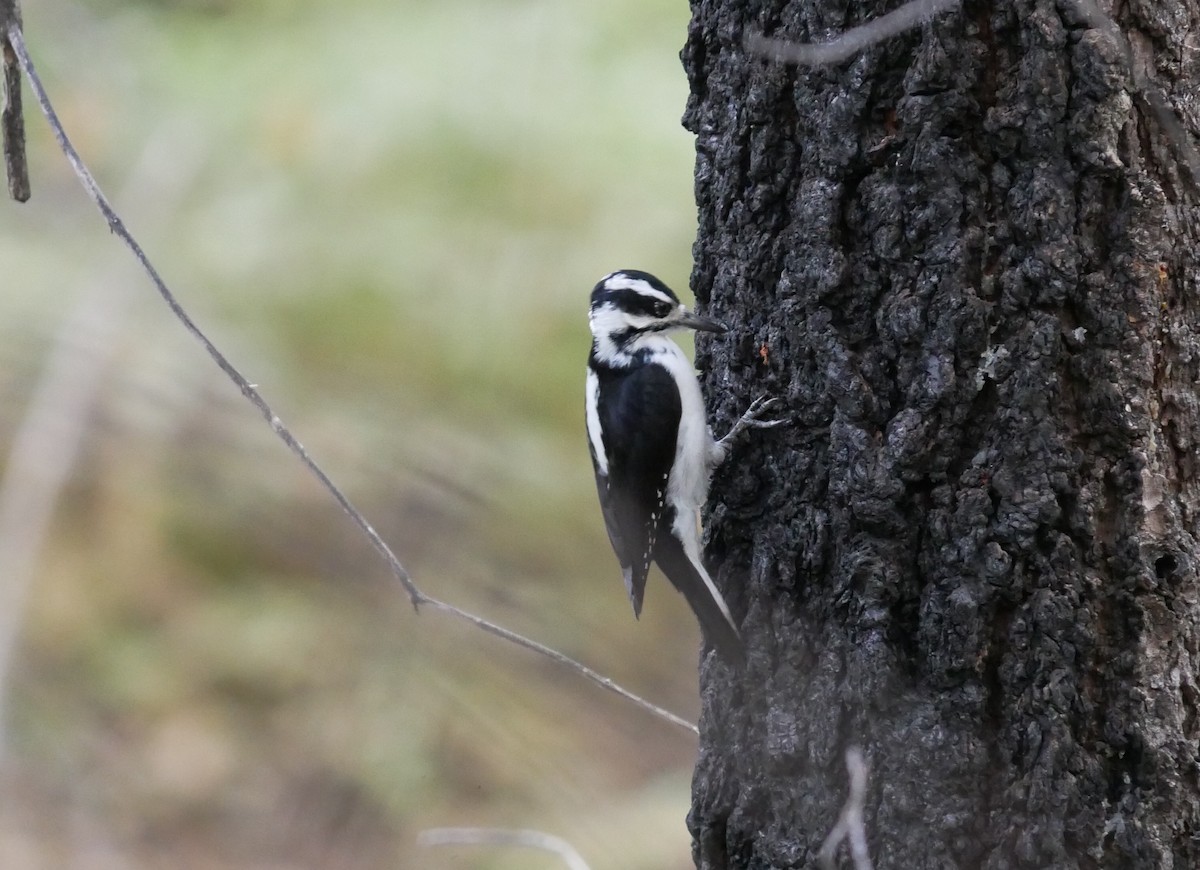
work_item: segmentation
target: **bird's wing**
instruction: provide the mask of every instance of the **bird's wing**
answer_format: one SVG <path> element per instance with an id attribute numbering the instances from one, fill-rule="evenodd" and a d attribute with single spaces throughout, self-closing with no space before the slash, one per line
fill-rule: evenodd
<path id="1" fill-rule="evenodd" d="M 621 564 L 625 583 L 635 614 L 640 614 L 646 579 L 659 534 L 669 534 L 664 512 L 668 476 L 674 459 L 681 405 L 677 387 L 666 369 L 654 363 L 626 372 L 611 370 L 599 374 L 601 385 L 597 409 L 607 462 L 607 474 L 602 471 L 596 457 L 597 445 L 591 444 L 599 497 L 610 540 Z"/>

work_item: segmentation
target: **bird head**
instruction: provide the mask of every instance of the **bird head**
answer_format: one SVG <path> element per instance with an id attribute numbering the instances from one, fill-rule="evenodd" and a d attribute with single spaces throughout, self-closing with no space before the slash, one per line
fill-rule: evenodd
<path id="1" fill-rule="evenodd" d="M 589 321 L 596 355 L 603 361 L 611 362 L 632 356 L 647 337 L 676 330 L 687 329 L 721 333 L 727 328 L 718 321 L 696 314 L 684 306 L 669 287 L 649 273 L 635 270 L 622 270 L 609 274 L 597 284 L 591 294 Z"/>

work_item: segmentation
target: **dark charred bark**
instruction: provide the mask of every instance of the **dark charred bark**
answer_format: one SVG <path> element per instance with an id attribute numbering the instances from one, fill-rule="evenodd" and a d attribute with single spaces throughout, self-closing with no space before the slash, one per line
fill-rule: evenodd
<path id="1" fill-rule="evenodd" d="M 696 191 L 700 221 L 692 286 L 706 309 L 735 326 L 729 337 L 702 344 L 700 359 L 716 416 L 728 423 L 747 400 L 766 391 L 785 397 L 796 424 L 755 436 L 714 480 L 708 556 L 742 625 L 750 663 L 739 675 L 710 656 L 702 671 L 702 739 L 690 818 L 700 868 L 809 867 L 845 796 L 844 747 L 861 744 L 871 764 L 866 826 L 878 868 L 1200 868 L 1200 601 L 1197 546 L 1200 349 L 1196 187 L 1155 103 L 1194 135 L 1200 72 L 1197 0 L 1131 0 L 1115 13 L 1127 45 L 1089 24 L 1072 0 L 976 1 L 834 67 L 794 70 L 748 56 L 740 46 L 748 28 L 802 42 L 826 40 L 894 6 L 845 0 L 696 0 L 684 62 L 693 89 L 684 123 L 697 137 Z"/>

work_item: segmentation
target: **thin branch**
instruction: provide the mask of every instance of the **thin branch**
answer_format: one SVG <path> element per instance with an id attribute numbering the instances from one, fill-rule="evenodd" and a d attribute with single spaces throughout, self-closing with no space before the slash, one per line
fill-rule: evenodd
<path id="1" fill-rule="evenodd" d="M 132 252 L 172 312 L 246 398 L 251 402 L 281 439 L 318 479 L 367 536 L 378 552 L 384 557 L 416 608 L 423 602 L 424 596 L 417 588 L 406 570 L 379 535 L 309 455 L 304 447 L 285 426 L 256 388 L 232 364 L 192 319 L 152 265 L 143 250 L 116 213 L 70 141 L 53 107 L 29 56 L 19 29 L 10 28 L 8 35 L 30 84 L 60 146 L 86 191 L 104 217 L 111 231 L 119 237 Z"/>
<path id="2" fill-rule="evenodd" d="M 22 24 L 19 0 L 0 0 L 0 62 L 3 68 L 2 92 L 3 96 L 3 108 L 0 112 L 0 129 L 9 194 L 11 198 L 19 202 L 26 202 L 31 196 L 29 175 L 26 157 L 26 146 L 21 87 L 20 67 L 8 34 L 12 31 L 20 33 Z"/>
<path id="3" fill-rule="evenodd" d="M 202 346 L 217 365 L 259 412 L 277 435 L 311 472 L 368 539 L 390 568 L 393 575 L 407 594 L 415 610 L 425 603 L 503 639 L 549 658 L 598 685 L 621 696 L 670 723 L 697 733 L 697 726 L 624 689 L 576 660 L 516 633 L 427 595 L 418 588 L 407 570 L 365 517 L 315 461 L 273 410 L 258 390 L 228 359 L 196 324 L 166 284 L 109 202 L 70 141 L 49 99 L 26 48 L 19 28 L 10 25 L 7 34 L 33 92 L 61 148 L 86 191 L 105 219 L 110 229 L 131 251 L 173 314 Z"/>
<path id="4" fill-rule="evenodd" d="M 574 670 L 598 685 L 639 706 L 662 719 L 698 734 L 698 729 L 696 725 L 630 692 L 615 682 L 556 650 L 454 606 L 428 596 L 423 596 L 423 602 L 433 608 L 472 624 L 486 632 L 537 653 Z"/>
<path id="5" fill-rule="evenodd" d="M 864 810 L 868 771 L 860 747 L 852 746 L 846 750 L 845 759 L 850 782 L 849 794 L 837 822 L 824 841 L 818 855 L 818 861 L 824 870 L 834 870 L 837 850 L 843 840 L 847 841 L 855 870 L 871 870 L 872 866 L 868 848 L 864 820 Z"/>
<path id="6" fill-rule="evenodd" d="M 537 849 L 555 854 L 562 859 L 568 870 L 590 870 L 588 865 L 571 844 L 561 838 L 535 830 L 522 830 L 475 828 L 437 828 L 421 832 L 416 839 L 419 845 L 430 847 L 457 845 L 488 845 L 511 846 Z"/>
<path id="7" fill-rule="evenodd" d="M 53 518 L 53 512 L 78 456 L 88 421 L 126 319 L 130 298 L 128 281 L 97 279 L 83 289 L 74 309 L 59 327 L 42 373 L 31 394 L 26 411 L 14 435 L 0 482 L 0 752 L 4 749 L 8 673 L 39 554 Z M 200 162 L 186 160 L 177 130 L 166 130 L 152 138 L 134 168 L 125 190 L 133 198 L 152 201 L 158 214 L 168 214 Z M 162 184 L 164 156 L 171 164 L 171 184 Z"/>
<path id="8" fill-rule="evenodd" d="M 759 32 L 749 31 L 745 37 L 745 48 L 749 52 L 780 63 L 816 66 L 840 62 L 871 46 L 925 23 L 939 13 L 959 6 L 959 0 L 913 0 L 902 7 L 845 32 L 831 41 L 824 43 L 797 43 L 784 39 L 768 37 Z"/>
<path id="9" fill-rule="evenodd" d="M 757 31 L 747 31 L 743 44 L 748 52 L 779 63 L 817 66 L 840 62 L 874 45 L 924 23 L 939 13 L 960 6 L 959 0 L 913 0 L 902 7 L 846 32 L 827 43 L 797 43 L 785 39 L 768 37 Z M 1160 87 L 1150 80 L 1136 63 L 1130 43 L 1113 19 L 1093 0 L 1075 0 L 1075 8 L 1087 24 L 1112 38 L 1120 50 L 1135 93 L 1154 117 L 1181 161 L 1188 167 L 1194 182 L 1200 183 L 1200 156 L 1188 132 Z"/>

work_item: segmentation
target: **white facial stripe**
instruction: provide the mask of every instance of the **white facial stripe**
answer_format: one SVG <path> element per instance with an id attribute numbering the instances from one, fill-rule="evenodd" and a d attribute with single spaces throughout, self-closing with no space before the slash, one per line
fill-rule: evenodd
<path id="1" fill-rule="evenodd" d="M 615 333 L 624 331 L 626 327 L 626 316 L 611 303 L 607 303 L 589 311 L 589 324 L 594 340 L 595 352 L 598 359 L 607 364 L 613 364 L 620 360 L 628 360 L 628 355 L 617 346 L 612 337 Z"/>
<path id="2" fill-rule="evenodd" d="M 656 323 L 660 323 L 661 319 L 646 315 L 626 314 L 624 320 L 632 328 L 636 330 L 642 330 Z"/>
<path id="3" fill-rule="evenodd" d="M 611 303 L 606 303 L 589 311 L 589 325 L 594 338 L 607 338 L 616 332 L 624 331 L 627 324 L 627 315 Z"/>
<path id="4" fill-rule="evenodd" d="M 664 331 L 669 332 L 684 328 L 674 323 L 688 311 L 681 304 L 667 318 L 657 318 L 625 312 L 610 302 L 589 310 L 589 324 L 594 340 L 596 358 L 607 365 L 627 363 L 637 352 L 651 345 L 657 347 L 657 341 Z M 613 339 L 614 335 L 645 329 L 654 324 L 660 324 L 659 330 L 635 334 L 619 347 Z"/>
<path id="5" fill-rule="evenodd" d="M 617 272 L 607 277 L 603 282 L 605 289 L 612 290 L 629 289 L 641 295 L 674 305 L 675 301 L 661 291 L 653 287 L 649 283 L 642 279 L 631 278 L 623 273 Z"/>
<path id="6" fill-rule="evenodd" d="M 685 306 L 679 306 L 664 318 L 626 312 L 609 302 L 589 310 L 589 325 L 594 336 L 606 336 L 619 332 L 644 329 L 654 324 L 673 321 L 687 313 Z"/>

